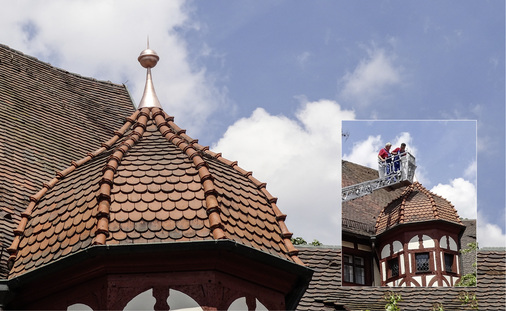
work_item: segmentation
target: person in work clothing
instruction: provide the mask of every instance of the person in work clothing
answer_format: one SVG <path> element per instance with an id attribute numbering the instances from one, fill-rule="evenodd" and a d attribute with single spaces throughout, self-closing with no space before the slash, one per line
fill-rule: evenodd
<path id="1" fill-rule="evenodd" d="M 406 144 L 405 143 L 401 143 L 400 147 L 398 147 L 392 151 L 392 155 L 394 155 L 394 160 L 393 158 L 394 166 L 394 171 L 396 172 L 400 170 L 401 156 L 403 156 L 406 151 L 405 148 L 406 148 Z"/>
<path id="2" fill-rule="evenodd" d="M 384 145 L 386 146 L 380 150 L 378 154 L 379 164 L 379 172 L 383 172 L 387 175 L 389 175 L 392 171 L 392 162 L 390 150 L 391 148 L 391 144 L 392 143 L 388 142 Z"/>

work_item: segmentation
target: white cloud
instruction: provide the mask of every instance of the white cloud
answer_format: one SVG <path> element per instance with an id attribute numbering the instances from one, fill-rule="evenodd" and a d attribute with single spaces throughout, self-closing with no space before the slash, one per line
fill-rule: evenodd
<path id="1" fill-rule="evenodd" d="M 239 166 L 246 170 L 252 170 L 255 178 L 267 183 L 267 189 L 272 195 L 279 197 L 278 204 L 282 212 L 288 215 L 286 223 L 295 236 L 300 236 L 309 241 L 316 239 L 325 244 L 340 244 L 340 232 L 341 224 L 338 195 L 341 171 L 340 159 L 341 145 L 341 119 L 354 119 L 354 112 L 341 109 L 340 105 L 330 100 L 302 103 L 296 114 L 296 119 L 291 119 L 285 116 L 275 116 L 258 107 L 250 117 L 241 119 L 229 127 L 225 134 L 212 148 L 214 152 L 222 152 L 224 157 L 239 161 Z"/>
<path id="2" fill-rule="evenodd" d="M 431 182 L 427 170 L 422 163 L 424 162 L 420 160 L 420 154 L 416 145 L 413 140 L 413 138 L 409 132 L 402 132 L 392 140 L 393 148 L 395 148 L 401 145 L 401 143 L 406 143 L 406 151 L 415 157 L 415 162 L 416 160 L 417 166 L 415 172 L 415 176 L 414 180 L 426 186 L 431 184 Z"/>
<path id="3" fill-rule="evenodd" d="M 447 199 L 454 205 L 457 210 L 460 217 L 472 219 L 476 219 L 477 215 L 477 193 L 475 185 L 471 182 L 462 178 L 457 178 L 450 181 L 450 184 L 439 184 L 433 187 L 430 191 L 435 193 Z"/>
<path id="4" fill-rule="evenodd" d="M 187 57 L 188 53 L 187 45 L 178 34 L 177 29 L 194 29 L 198 27 L 190 21 L 190 9 L 183 0 L 175 1 L 152 0 L 147 4 L 141 1 L 9 1 L 5 10 L 0 10 L 0 29 L 10 29 L 0 33 L 0 42 L 66 70 L 99 79 L 110 80 L 115 83 L 126 83 L 135 102 L 140 101 L 145 81 L 145 69 L 138 64 L 137 59 L 140 52 L 146 48 L 146 39 L 149 34 L 151 48 L 159 54 L 160 60 L 157 67 L 153 69 L 153 78 L 157 94 L 163 107 L 169 114 L 177 116 L 178 125 L 186 128 L 197 137 L 203 130 L 203 126 L 210 115 L 227 106 L 226 92 L 215 88 L 213 78 L 204 68 L 191 65 Z M 201 57 L 206 57 L 204 49 Z"/>
<path id="5" fill-rule="evenodd" d="M 374 169 L 378 169 L 378 153 L 380 150 L 388 142 L 392 143 L 392 150 L 400 146 L 401 143 L 406 143 L 406 150 L 416 156 L 417 148 L 412 143 L 412 138 L 409 132 L 402 132 L 392 140 L 386 140 L 379 135 L 375 136 L 369 136 L 366 140 L 354 142 L 351 153 L 343 155 L 343 159 L 354 163 L 369 167 Z"/>
<path id="6" fill-rule="evenodd" d="M 311 55 L 311 53 L 307 51 L 306 51 L 296 56 L 297 63 L 302 67 L 308 62 Z"/>
<path id="7" fill-rule="evenodd" d="M 366 140 L 355 142 L 353 146 L 352 150 L 350 154 L 344 154 L 343 159 L 351 162 L 372 168 L 378 170 L 378 153 L 380 149 L 384 147 L 384 142 L 382 142 L 381 134 L 376 136 L 369 136 Z"/>
<path id="8" fill-rule="evenodd" d="M 418 153 L 418 149 L 416 147 L 413 143 L 413 138 L 409 132 L 402 132 L 394 138 L 391 143 L 393 144 L 392 148 L 396 149 L 394 148 L 400 147 L 401 143 L 405 143 L 406 145 L 406 151 L 410 153 L 414 156 L 415 156 L 415 158 Z"/>
<path id="9" fill-rule="evenodd" d="M 490 223 L 488 219 L 484 215 L 480 210 L 478 213 L 477 230 L 477 234 L 478 244 L 480 248 L 487 247 L 506 247 L 506 234 L 501 227 L 495 224 Z M 504 218 L 504 214 L 503 212 L 502 218 Z"/>
<path id="10" fill-rule="evenodd" d="M 344 84 L 341 94 L 345 98 L 357 103 L 363 107 L 369 106 L 376 98 L 385 96 L 387 88 L 401 83 L 401 69 L 394 65 L 394 56 L 389 54 L 383 49 L 368 49 L 369 58 L 361 61 L 352 73 L 347 73 L 342 80 Z"/>
<path id="11" fill-rule="evenodd" d="M 418 163 L 416 168 L 415 173 L 414 181 L 416 181 L 427 187 L 429 187 L 431 184 L 430 178 L 428 176 L 430 175 L 427 170 L 424 166 L 419 164 L 419 162 L 416 163 Z"/>
<path id="12" fill-rule="evenodd" d="M 464 172 L 464 177 L 475 182 L 476 182 L 477 176 L 477 162 L 475 159 L 466 169 Z"/>

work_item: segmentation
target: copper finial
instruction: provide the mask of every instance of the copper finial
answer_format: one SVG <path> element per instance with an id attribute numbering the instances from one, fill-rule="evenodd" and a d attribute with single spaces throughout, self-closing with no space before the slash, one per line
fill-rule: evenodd
<path id="1" fill-rule="evenodd" d="M 151 68 L 155 67 L 159 59 L 159 57 L 155 51 L 149 49 L 149 38 L 148 40 L 147 49 L 141 52 L 138 58 L 138 60 L 143 67 L 147 68 L 147 72 L 146 81 L 144 92 L 138 108 L 149 107 L 157 107 L 162 108 L 157 97 L 153 84 L 151 74 Z"/>

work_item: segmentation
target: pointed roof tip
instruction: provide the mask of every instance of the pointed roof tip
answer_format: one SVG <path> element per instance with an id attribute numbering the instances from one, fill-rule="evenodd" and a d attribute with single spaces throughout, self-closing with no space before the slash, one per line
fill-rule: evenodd
<path id="1" fill-rule="evenodd" d="M 155 51 L 149 48 L 149 36 L 148 38 L 147 45 L 147 49 L 143 50 L 140 54 L 138 58 L 139 63 L 145 68 L 147 68 L 146 82 L 143 95 L 141 100 L 138 106 L 138 109 L 146 107 L 155 107 L 162 108 L 156 94 L 153 83 L 151 73 L 151 68 L 156 67 L 159 57 Z"/>

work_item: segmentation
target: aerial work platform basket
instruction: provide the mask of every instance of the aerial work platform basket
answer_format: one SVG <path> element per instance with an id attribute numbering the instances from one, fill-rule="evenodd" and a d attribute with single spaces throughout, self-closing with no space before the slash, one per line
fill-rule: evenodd
<path id="1" fill-rule="evenodd" d="M 392 156 L 386 159 L 386 161 L 379 161 L 378 166 L 379 178 L 342 188 L 342 201 L 344 202 L 358 198 L 372 193 L 373 191 L 384 188 L 389 191 L 397 189 L 401 187 L 409 185 L 413 182 L 416 167 L 415 158 L 411 153 L 406 152 L 401 154 Z"/>

